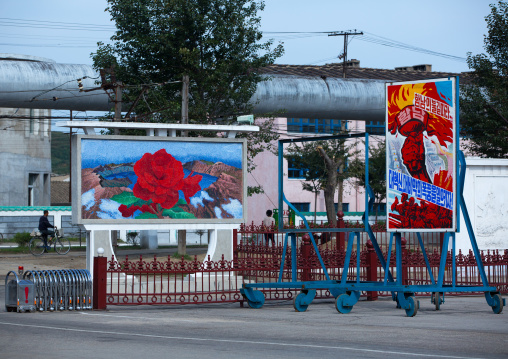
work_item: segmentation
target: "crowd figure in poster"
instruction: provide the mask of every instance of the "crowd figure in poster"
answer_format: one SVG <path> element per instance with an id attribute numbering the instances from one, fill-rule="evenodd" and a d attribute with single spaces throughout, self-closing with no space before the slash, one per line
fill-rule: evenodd
<path id="1" fill-rule="evenodd" d="M 415 197 L 409 197 L 407 193 L 402 193 L 400 204 L 397 196 L 391 206 L 392 212 L 397 212 L 400 214 L 391 213 L 389 216 L 401 222 L 399 226 L 398 222 L 392 221 L 392 225 L 401 228 L 447 228 L 451 226 L 451 211 L 447 209 L 421 199 L 419 204 L 415 202 Z"/>

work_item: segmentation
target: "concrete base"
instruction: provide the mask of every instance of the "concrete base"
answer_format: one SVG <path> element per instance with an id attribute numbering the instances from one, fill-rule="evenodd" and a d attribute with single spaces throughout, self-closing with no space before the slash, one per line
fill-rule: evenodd
<path id="1" fill-rule="evenodd" d="M 140 239 L 140 247 L 143 249 L 156 249 L 158 248 L 158 244 L 157 231 L 155 230 L 142 230 L 139 235 Z"/>
<path id="2" fill-rule="evenodd" d="M 208 248 L 207 255 L 205 258 L 207 261 L 209 256 L 211 261 L 219 261 L 223 259 L 229 261 L 233 260 L 233 250 L 232 235 L 233 231 L 228 229 L 220 229 L 216 230 L 213 230 L 210 237 L 210 242 Z"/>

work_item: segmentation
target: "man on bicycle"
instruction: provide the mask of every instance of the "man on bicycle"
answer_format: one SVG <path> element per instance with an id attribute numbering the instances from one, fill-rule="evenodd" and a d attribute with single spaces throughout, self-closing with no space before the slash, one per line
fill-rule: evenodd
<path id="1" fill-rule="evenodd" d="M 55 226 L 51 225 L 48 219 L 49 211 L 44 209 L 43 216 L 41 216 L 39 220 L 39 224 L 38 228 L 41 232 L 43 236 L 45 251 L 49 250 L 50 248 L 47 243 L 48 235 L 51 236 L 50 240 L 52 239 L 55 234 L 53 228 L 57 228 Z"/>

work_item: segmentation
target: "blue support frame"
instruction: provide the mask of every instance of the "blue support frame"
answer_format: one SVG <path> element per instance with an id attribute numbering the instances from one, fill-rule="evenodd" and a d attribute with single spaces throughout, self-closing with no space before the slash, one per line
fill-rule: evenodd
<path id="1" fill-rule="evenodd" d="M 285 233 L 282 257 L 277 283 L 254 283 L 244 284 L 241 292 L 246 298 L 250 307 L 259 308 L 264 304 L 264 294 L 254 288 L 301 289 L 301 293 L 295 297 L 294 304 L 295 309 L 299 311 L 305 311 L 313 298 L 317 289 L 327 289 L 336 299 L 336 309 L 341 313 L 349 313 L 359 299 L 361 291 L 391 291 L 398 308 L 403 308 L 408 316 L 413 316 L 417 313 L 419 306 L 419 301 L 415 299 L 415 293 L 422 292 L 429 292 L 434 293 L 431 299 L 438 309 L 443 300 L 443 293 L 448 292 L 484 292 L 487 302 L 496 314 L 503 310 L 504 301 L 494 287 L 489 286 L 485 272 L 464 200 L 463 193 L 466 166 L 463 153 L 458 150 L 458 157 L 460 169 L 458 188 L 459 205 L 462 210 L 482 281 L 482 286 L 456 286 L 456 267 L 454 259 L 452 267 L 453 272 L 451 285 L 444 285 L 444 275 L 446 264 L 448 244 L 451 237 L 453 258 L 455 258 L 455 233 L 446 233 L 444 238 L 437 281 L 432 272 L 422 238 L 418 232 L 418 239 L 432 283 L 428 285 L 403 285 L 402 280 L 402 255 L 401 232 L 390 233 L 390 248 L 386 261 L 368 221 L 370 208 L 375 200 L 371 187 L 367 185 L 363 230 L 342 228 L 338 229 L 311 229 L 305 217 L 285 198 L 283 190 L 283 144 L 288 143 L 358 137 L 365 137 L 365 177 L 368 184 L 368 133 L 343 136 L 333 136 L 279 140 L 279 173 L 278 178 L 279 200 L 279 208 L 282 209 L 284 201 L 302 220 L 306 229 L 283 229 L 282 211 L 278 210 L 279 220 L 279 232 Z M 349 236 L 342 275 L 340 280 L 331 280 L 313 235 L 314 232 L 349 232 Z M 297 276 L 298 272 L 296 255 L 297 249 L 296 233 L 308 233 L 326 279 L 319 281 L 298 281 Z M 371 281 L 360 281 L 360 232 L 366 232 L 372 243 L 385 274 L 383 282 Z M 291 282 L 282 282 L 289 237 L 291 241 Z M 355 237 L 357 245 L 356 272 L 356 280 L 347 281 L 348 272 L 351 262 Z M 395 238 L 396 271 L 397 275 L 395 281 L 390 271 L 391 249 Z"/>

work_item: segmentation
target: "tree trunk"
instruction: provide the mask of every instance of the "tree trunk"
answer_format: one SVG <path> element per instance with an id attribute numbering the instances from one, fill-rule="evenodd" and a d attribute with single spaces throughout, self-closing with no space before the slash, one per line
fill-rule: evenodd
<path id="1" fill-rule="evenodd" d="M 178 251 L 179 255 L 185 255 L 186 253 L 186 230 L 178 230 Z"/>
<path id="2" fill-rule="evenodd" d="M 318 191 L 315 191 L 314 194 L 315 194 L 314 207 L 314 224 L 316 224 L 317 218 L 317 199 Z"/>

